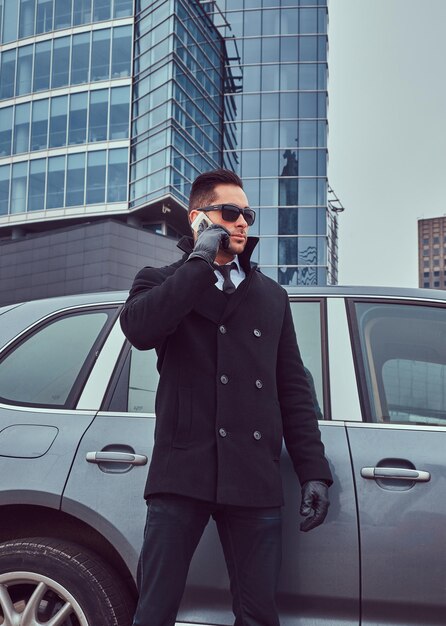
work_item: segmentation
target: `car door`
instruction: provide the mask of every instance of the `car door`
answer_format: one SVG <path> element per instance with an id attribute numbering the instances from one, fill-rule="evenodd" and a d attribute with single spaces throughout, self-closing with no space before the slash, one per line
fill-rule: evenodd
<path id="1" fill-rule="evenodd" d="M 446 478 L 446 308 L 440 304 L 405 301 L 364 300 L 350 301 L 349 311 L 352 327 L 358 377 L 361 383 L 363 423 L 349 423 L 348 430 L 358 502 L 361 554 L 362 622 L 364 626 L 379 624 L 407 624 L 423 626 L 446 623 L 446 502 L 444 497 Z"/>
<path id="2" fill-rule="evenodd" d="M 0 358 L 0 466 L 1 484 L 0 491 L 1 505 L 28 504 L 59 508 L 62 492 L 79 441 L 93 419 L 95 411 L 88 409 L 76 412 L 74 408 L 78 397 L 116 315 L 117 306 L 73 306 L 54 311 L 44 301 L 35 306 L 31 303 L 19 307 L 19 315 L 14 307 L 0 317 L 5 337 L 9 335 L 9 342 L 3 347 Z M 22 332 L 18 335 L 18 319 Z M 14 335 L 9 334 L 12 327 Z"/>

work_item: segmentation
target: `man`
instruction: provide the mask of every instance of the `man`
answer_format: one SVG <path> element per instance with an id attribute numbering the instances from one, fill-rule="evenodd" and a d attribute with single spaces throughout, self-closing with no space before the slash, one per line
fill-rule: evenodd
<path id="1" fill-rule="evenodd" d="M 184 589 L 190 561 L 210 516 L 215 519 L 226 559 L 237 626 L 279 626 L 275 597 L 281 557 L 281 526 L 280 513 L 283 500 L 279 461 L 283 437 L 302 486 L 301 514 L 306 517 L 300 528 L 307 531 L 324 521 L 328 506 L 327 490 L 332 480 L 320 435 L 308 380 L 299 354 L 287 294 L 283 288 L 251 267 L 249 259 L 258 239 L 246 237 L 256 214 L 250 209 L 240 178 L 228 170 L 218 170 L 200 175 L 192 185 L 189 207 L 190 222 L 203 212 L 213 224 L 178 244 L 185 254 L 182 260 L 164 268 L 144 268 L 136 277 L 120 319 L 124 333 L 138 349 L 156 348 L 160 375 L 156 404 L 155 444 L 145 492 L 148 508 L 145 536 L 140 561 L 140 597 L 133 626 L 173 626 Z M 227 264 L 236 263 L 231 270 L 223 268 Z"/>

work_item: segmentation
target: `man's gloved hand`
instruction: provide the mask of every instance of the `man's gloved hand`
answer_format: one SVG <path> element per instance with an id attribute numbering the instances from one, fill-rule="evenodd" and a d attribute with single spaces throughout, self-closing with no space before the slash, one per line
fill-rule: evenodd
<path id="1" fill-rule="evenodd" d="M 302 485 L 302 497 L 300 511 L 300 515 L 307 517 L 300 525 L 300 530 L 306 532 L 320 525 L 324 520 L 327 514 L 329 505 L 328 491 L 328 487 L 325 482 L 316 480 L 309 480 Z"/>
<path id="2" fill-rule="evenodd" d="M 224 227 L 214 223 L 213 225 L 200 232 L 194 246 L 193 252 L 189 255 L 188 260 L 199 257 L 203 259 L 212 265 L 216 257 L 220 247 L 227 248 L 229 244 L 229 240 L 230 232 Z"/>

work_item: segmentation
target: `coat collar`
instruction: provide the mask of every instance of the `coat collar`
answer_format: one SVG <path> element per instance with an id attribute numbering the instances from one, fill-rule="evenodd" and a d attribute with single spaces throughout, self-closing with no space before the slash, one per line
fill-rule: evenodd
<path id="1" fill-rule="evenodd" d="M 258 237 L 247 237 L 247 243 L 243 252 L 238 257 L 241 266 L 247 275 L 253 269 L 258 265 L 250 260 L 251 256 L 259 240 Z M 194 244 L 193 238 L 188 236 L 183 236 L 179 241 L 177 245 L 179 249 L 186 253 L 187 257 L 192 252 Z"/>

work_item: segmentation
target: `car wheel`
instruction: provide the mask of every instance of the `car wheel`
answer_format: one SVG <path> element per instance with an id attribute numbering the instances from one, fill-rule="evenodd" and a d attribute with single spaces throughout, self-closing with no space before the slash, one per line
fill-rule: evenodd
<path id="1" fill-rule="evenodd" d="M 108 570 L 104 562 L 94 554 L 75 544 L 46 538 L 31 538 L 10 541 L 0 544 L 0 624 L 4 626 L 130 626 L 132 619 L 132 602 L 121 581 Z"/>

